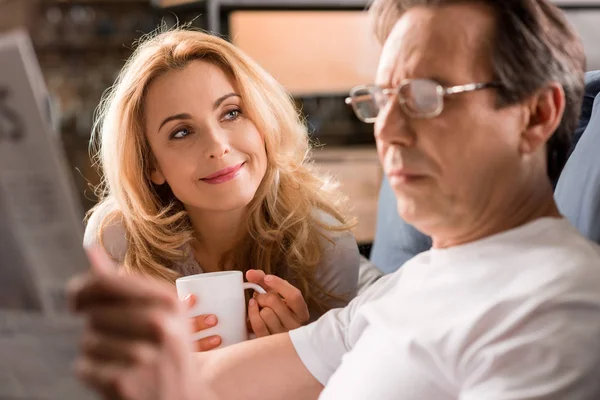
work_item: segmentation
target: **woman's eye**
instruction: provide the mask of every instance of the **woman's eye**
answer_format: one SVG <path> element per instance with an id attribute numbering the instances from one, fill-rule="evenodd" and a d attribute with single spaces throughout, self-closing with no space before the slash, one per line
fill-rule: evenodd
<path id="1" fill-rule="evenodd" d="M 232 109 L 234 110 L 227 111 L 224 116 L 224 119 L 232 121 L 237 119 L 241 113 L 241 110 L 237 109 Z"/>
<path id="2" fill-rule="evenodd" d="M 189 135 L 190 134 L 190 130 L 186 128 L 182 128 L 174 132 L 173 133 L 171 136 L 172 139 L 181 139 Z"/>

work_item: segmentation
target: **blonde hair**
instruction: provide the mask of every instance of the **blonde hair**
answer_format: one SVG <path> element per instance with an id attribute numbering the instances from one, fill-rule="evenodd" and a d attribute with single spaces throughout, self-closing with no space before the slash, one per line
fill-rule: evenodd
<path id="1" fill-rule="evenodd" d="M 173 70 L 182 69 L 195 59 L 213 62 L 234 79 L 243 102 L 246 116 L 252 120 L 264 138 L 268 162 L 267 170 L 254 198 L 248 206 L 247 235 L 222 261 L 221 268 L 245 271 L 251 268 L 257 268 L 292 281 L 302 292 L 309 306 L 324 311 L 332 297 L 315 279 L 315 272 L 323 256 L 321 240 L 329 232 L 349 230 L 354 222 L 346 218 L 341 211 L 346 199 L 336 190 L 331 180 L 318 177 L 309 158 L 310 145 L 307 130 L 289 95 L 276 80 L 235 46 L 217 36 L 179 28 L 150 36 L 142 41 L 124 67 L 114 85 L 104 96 L 99 106 L 92 141 L 99 146 L 95 155 L 103 180 L 99 191 L 100 203 L 115 201 L 117 208 L 101 222 L 97 233 L 100 238 L 109 221 L 120 220 L 126 231 L 129 246 L 122 266 L 126 273 L 140 273 L 173 281 L 180 275 L 170 268 L 190 255 L 184 251 L 193 239 L 193 230 L 183 206 L 170 191 L 153 184 L 150 177 L 154 160 L 144 133 L 144 99 L 148 87 L 154 79 Z M 321 220 L 315 210 L 321 210 L 337 219 L 340 224 L 328 225 Z"/>

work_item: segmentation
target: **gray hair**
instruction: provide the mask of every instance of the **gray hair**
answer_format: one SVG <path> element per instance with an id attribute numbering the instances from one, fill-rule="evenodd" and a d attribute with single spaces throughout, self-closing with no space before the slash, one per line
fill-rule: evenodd
<path id="1" fill-rule="evenodd" d="M 565 109 L 561 122 L 547 144 L 547 172 L 551 181 L 556 182 L 567 160 L 572 141 L 572 135 L 578 123 L 584 88 L 584 75 L 586 64 L 583 46 L 578 36 L 565 18 L 561 10 L 545 0 L 374 0 L 370 12 L 378 39 L 383 43 L 387 38 L 395 24 L 404 12 L 415 6 L 441 6 L 459 3 L 475 3 L 484 4 L 494 11 L 496 18 L 495 34 L 491 41 L 493 47 L 492 64 L 494 77 L 502 86 L 498 89 L 499 107 L 516 104 L 554 81 L 562 85 L 565 95 Z"/>

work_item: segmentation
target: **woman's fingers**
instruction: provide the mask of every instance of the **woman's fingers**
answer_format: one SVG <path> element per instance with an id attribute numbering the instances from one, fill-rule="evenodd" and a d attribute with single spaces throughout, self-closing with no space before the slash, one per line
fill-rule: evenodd
<path id="1" fill-rule="evenodd" d="M 271 334 L 268 329 L 265 323 L 261 317 L 259 308 L 258 304 L 255 299 L 250 299 L 248 309 L 248 315 L 249 319 L 252 329 L 257 337 L 261 337 L 268 336 Z"/>
<path id="2" fill-rule="evenodd" d="M 190 318 L 191 328 L 192 332 L 195 333 L 214 327 L 218 324 L 218 318 L 214 315 L 201 315 L 194 317 Z M 222 340 L 220 336 L 215 335 L 194 341 L 194 347 L 196 352 L 202 352 L 211 350 L 217 347 L 221 344 Z"/>
<path id="3" fill-rule="evenodd" d="M 211 314 L 201 315 L 190 318 L 191 328 L 194 333 L 202 331 L 213 327 L 218 324 L 218 320 L 216 316 Z"/>
<path id="4" fill-rule="evenodd" d="M 267 307 L 268 308 L 262 308 L 259 313 L 267 328 L 271 334 L 283 333 L 289 330 L 285 329 L 278 317 L 272 309 Z"/>
<path id="5" fill-rule="evenodd" d="M 285 280 L 274 275 L 266 275 L 262 270 L 250 270 L 246 272 L 246 277 L 248 281 L 259 285 L 264 288 L 267 292 L 274 292 L 280 295 L 288 306 L 302 323 L 307 322 L 310 318 L 308 307 L 300 290 Z"/>
<path id="6" fill-rule="evenodd" d="M 216 348 L 221 345 L 223 339 L 219 336 L 215 335 L 200 339 L 194 342 L 194 347 L 196 352 L 203 352 L 212 350 Z"/>
<path id="7" fill-rule="evenodd" d="M 251 269 L 253 270 L 248 270 L 245 275 L 248 282 L 250 282 L 258 285 L 262 287 L 263 289 L 268 290 L 268 287 L 266 286 L 264 282 L 264 277 L 267 275 L 261 270 L 257 270 Z"/>
<path id="8" fill-rule="evenodd" d="M 268 287 L 267 291 L 274 291 L 280 295 L 285 301 L 285 302 L 302 323 L 308 321 L 310 317 L 307 305 L 300 290 L 285 280 L 274 275 L 266 275 L 264 279 L 264 284 Z"/>
<path id="9" fill-rule="evenodd" d="M 261 309 L 270 308 L 276 315 L 281 324 L 288 331 L 300 327 L 301 323 L 297 318 L 294 313 L 277 293 L 272 292 L 264 294 L 257 294 L 255 298 Z"/>
<path id="10" fill-rule="evenodd" d="M 189 318 L 192 333 L 197 333 L 216 326 L 218 323 L 218 318 L 212 314 L 204 314 Z M 221 345 L 222 341 L 221 337 L 217 335 L 206 337 L 193 342 L 194 351 L 199 352 L 203 352 L 215 349 L 216 348 Z M 197 304 L 197 299 L 195 295 L 189 294 L 182 300 L 187 306 L 190 309 Z"/>

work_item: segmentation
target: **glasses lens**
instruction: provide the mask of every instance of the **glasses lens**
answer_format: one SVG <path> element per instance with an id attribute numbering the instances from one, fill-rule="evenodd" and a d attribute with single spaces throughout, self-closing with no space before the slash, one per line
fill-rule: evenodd
<path id="1" fill-rule="evenodd" d="M 378 115 L 380 110 L 381 100 L 382 95 L 377 87 L 360 87 L 352 90 L 350 94 L 352 101 L 352 105 L 358 118 L 365 122 L 374 122 Z"/>
<path id="2" fill-rule="evenodd" d="M 408 82 L 401 86 L 399 90 L 399 98 L 402 99 L 404 106 L 412 113 L 416 115 L 430 115 L 438 113 L 442 106 L 442 97 L 439 91 L 439 84 L 433 81 L 424 79 L 416 79 Z"/>

